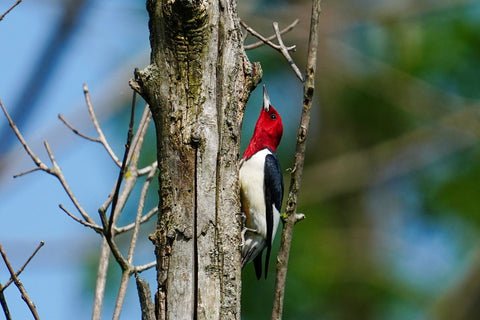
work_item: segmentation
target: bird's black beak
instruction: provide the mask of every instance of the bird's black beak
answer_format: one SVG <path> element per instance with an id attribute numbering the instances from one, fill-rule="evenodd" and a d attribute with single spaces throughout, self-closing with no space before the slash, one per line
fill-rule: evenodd
<path id="1" fill-rule="evenodd" d="M 265 85 L 263 85 L 263 109 L 267 112 L 268 112 L 271 104 L 270 102 L 270 98 L 269 98 L 267 90 Z"/>

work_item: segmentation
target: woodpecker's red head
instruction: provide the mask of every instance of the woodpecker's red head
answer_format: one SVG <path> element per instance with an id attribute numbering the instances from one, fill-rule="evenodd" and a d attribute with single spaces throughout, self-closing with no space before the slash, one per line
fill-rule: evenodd
<path id="1" fill-rule="evenodd" d="M 280 142 L 283 132 L 283 126 L 281 118 L 277 111 L 271 106 L 270 100 L 265 85 L 263 87 L 263 105 L 254 130 L 253 136 L 248 146 L 243 155 L 243 159 L 247 159 L 249 158 L 258 151 L 268 147 L 275 152 Z"/>

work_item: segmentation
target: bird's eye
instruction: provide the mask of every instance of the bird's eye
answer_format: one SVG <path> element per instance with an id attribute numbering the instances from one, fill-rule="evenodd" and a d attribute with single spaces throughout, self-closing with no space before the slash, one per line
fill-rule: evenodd
<path id="1" fill-rule="evenodd" d="M 272 113 L 271 115 L 270 113 L 270 119 L 275 120 L 277 119 L 276 114 Z"/>

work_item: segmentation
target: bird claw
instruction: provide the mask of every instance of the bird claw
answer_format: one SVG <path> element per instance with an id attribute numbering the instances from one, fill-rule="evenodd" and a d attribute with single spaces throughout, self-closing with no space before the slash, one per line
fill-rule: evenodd
<path id="1" fill-rule="evenodd" d="M 245 236 L 246 232 L 251 231 L 249 232 L 257 233 L 257 230 L 256 229 L 252 229 L 244 227 L 242 230 L 241 235 L 242 241 L 240 245 L 241 249 L 245 244 Z"/>

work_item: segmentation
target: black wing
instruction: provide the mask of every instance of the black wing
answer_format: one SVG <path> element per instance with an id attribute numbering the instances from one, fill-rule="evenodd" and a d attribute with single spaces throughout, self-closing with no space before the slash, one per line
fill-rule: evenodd
<path id="1" fill-rule="evenodd" d="M 267 155 L 265 159 L 264 182 L 264 189 L 266 208 L 267 239 L 266 240 L 267 250 L 265 264 L 265 279 L 267 274 L 272 244 L 273 228 L 273 209 L 272 204 L 280 212 L 283 199 L 284 186 L 283 177 L 277 155 L 273 151 L 272 154 Z"/>

